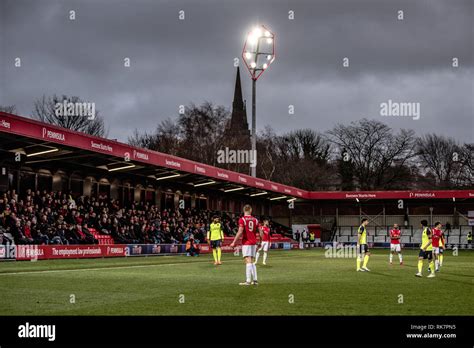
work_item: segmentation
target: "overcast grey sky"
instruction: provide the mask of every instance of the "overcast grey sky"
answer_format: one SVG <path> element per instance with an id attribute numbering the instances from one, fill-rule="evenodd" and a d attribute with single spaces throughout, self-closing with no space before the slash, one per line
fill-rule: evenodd
<path id="1" fill-rule="evenodd" d="M 0 93 L 0 105 L 16 105 L 20 115 L 31 115 L 34 100 L 44 95 L 60 94 L 75 95 L 95 103 L 105 120 L 110 137 L 125 141 L 135 127 L 141 131 L 154 129 L 159 121 L 169 117 L 177 117 L 179 105 L 192 102 L 199 104 L 206 100 L 231 108 L 235 75 L 234 58 L 240 56 L 247 32 L 255 23 L 266 24 L 276 35 L 276 60 L 257 82 L 257 109 L 258 129 L 269 124 L 279 133 L 292 129 L 307 128 L 323 131 L 331 128 L 338 122 L 345 123 L 365 117 L 380 120 L 395 128 L 411 128 L 418 133 L 437 132 L 454 137 L 463 142 L 474 142 L 474 62 L 473 0 L 340 0 L 320 1 L 204 0 L 182 1 L 116 0 L 0 0 Z M 380 103 L 389 101 L 422 103 L 420 120 L 405 117 L 384 117 L 380 115 Z M 251 79 L 242 64 L 244 97 L 251 103 Z M 131 68 L 123 67 L 124 57 L 131 58 Z M 344 57 L 349 57 L 350 66 L 346 69 L 341 65 Z M 404 21 L 397 20 L 397 10 L 404 10 Z M 459 58 L 459 68 L 452 68 L 452 57 Z M 14 67 L 15 57 L 21 57 L 22 67 Z M 69 10 L 76 11 L 76 20 L 69 20 Z M 185 10 L 185 21 L 178 19 L 179 10 Z M 294 105 L 295 115 L 288 115 L 288 105 Z M 287 18 L 290 10 L 294 11 L 294 20 Z"/>

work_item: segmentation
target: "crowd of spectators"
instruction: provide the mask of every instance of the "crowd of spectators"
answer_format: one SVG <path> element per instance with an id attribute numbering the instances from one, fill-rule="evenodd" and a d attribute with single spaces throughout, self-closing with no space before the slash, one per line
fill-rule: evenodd
<path id="1" fill-rule="evenodd" d="M 13 242 L 7 236 L 14 239 L 15 244 L 94 244 L 98 242 L 91 232 L 91 228 L 102 234 L 110 235 L 116 243 L 144 243 L 185 243 L 191 238 L 198 243 L 204 241 L 208 227 L 214 215 L 220 216 L 225 234 L 232 235 L 236 233 L 238 216 L 206 210 L 184 209 L 167 209 L 159 210 L 157 206 L 147 203 L 134 203 L 127 207 L 121 206 L 117 200 L 111 199 L 106 196 L 90 197 L 85 196 L 75 197 L 62 192 L 33 191 L 29 190 L 21 197 L 14 191 L 10 191 L 0 194 L 0 243 L 5 244 Z"/>

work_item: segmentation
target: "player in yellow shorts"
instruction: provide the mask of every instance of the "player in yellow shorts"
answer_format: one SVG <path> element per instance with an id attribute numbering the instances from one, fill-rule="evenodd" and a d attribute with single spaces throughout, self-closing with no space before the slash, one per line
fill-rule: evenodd
<path id="1" fill-rule="evenodd" d="M 369 260 L 370 252 L 368 248 L 367 239 L 367 232 L 366 227 L 369 222 L 367 218 L 363 218 L 360 226 L 358 230 L 357 249 L 357 272 L 361 271 L 368 272 L 370 271 L 367 266 Z M 361 265 L 362 261 L 363 263 L 362 268 Z"/>
<path id="2" fill-rule="evenodd" d="M 426 219 L 421 221 L 422 233 L 422 237 L 418 261 L 418 273 L 415 275 L 418 277 L 422 277 L 423 259 L 429 259 L 429 265 L 431 273 L 428 276 L 429 279 L 435 277 L 435 269 L 434 265 L 432 252 L 433 248 L 431 238 L 431 231 L 428 227 L 428 223 Z"/>
<path id="3" fill-rule="evenodd" d="M 214 215 L 213 221 L 210 225 L 209 231 L 207 233 L 207 239 L 212 249 L 213 253 L 214 261 L 214 265 L 222 265 L 221 258 L 221 245 L 224 239 L 224 236 L 221 224 L 218 217 Z"/>

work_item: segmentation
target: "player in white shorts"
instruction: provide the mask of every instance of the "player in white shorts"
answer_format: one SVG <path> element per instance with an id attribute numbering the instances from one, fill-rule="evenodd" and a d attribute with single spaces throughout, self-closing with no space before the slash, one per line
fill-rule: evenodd
<path id="1" fill-rule="evenodd" d="M 259 260 L 260 252 L 262 249 L 264 253 L 263 258 L 263 265 L 266 265 L 267 255 L 268 257 L 268 251 L 270 247 L 271 243 L 270 230 L 268 218 L 263 220 L 263 225 L 261 228 L 261 232 L 263 232 L 263 237 L 261 245 L 256 254 L 255 264 L 257 264 L 258 260 Z"/>
<path id="2" fill-rule="evenodd" d="M 262 237 L 262 233 L 259 229 L 259 224 L 257 219 L 251 215 L 252 209 L 250 205 L 244 205 L 244 215 L 239 220 L 239 228 L 234 240 L 230 245 L 230 247 L 235 248 L 237 242 L 242 235 L 242 253 L 246 267 L 246 281 L 238 284 L 241 285 L 258 285 L 256 265 L 254 263 L 256 252 L 256 247 L 257 241 L 256 234 L 258 230 L 260 233 L 260 237 Z"/>
<path id="3" fill-rule="evenodd" d="M 403 258 L 401 252 L 401 243 L 400 245 L 401 232 L 399 228 L 398 224 L 394 224 L 393 228 L 390 232 L 391 243 L 390 244 L 390 254 L 389 261 L 390 259 L 390 264 L 392 264 L 393 256 L 396 252 L 398 254 L 400 265 L 403 265 Z"/>

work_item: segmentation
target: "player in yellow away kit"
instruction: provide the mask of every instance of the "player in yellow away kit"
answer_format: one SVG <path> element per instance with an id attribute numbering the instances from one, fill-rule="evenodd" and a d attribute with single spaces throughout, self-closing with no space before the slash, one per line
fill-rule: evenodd
<path id="1" fill-rule="evenodd" d="M 431 231 L 428 227 L 428 223 L 426 219 L 421 221 L 422 233 L 422 237 L 418 261 L 418 273 L 415 275 L 418 277 L 422 277 L 423 262 L 424 258 L 429 260 L 429 265 L 431 272 L 428 278 L 432 278 L 435 277 L 435 269 L 434 265 L 432 252 L 433 248 L 432 243 L 432 236 Z"/>
<path id="2" fill-rule="evenodd" d="M 214 261 L 214 265 L 222 265 L 221 258 L 221 245 L 224 239 L 224 236 L 222 228 L 219 218 L 220 217 L 214 216 L 213 221 L 210 225 L 209 231 L 207 233 L 207 239 L 212 249 L 213 253 Z"/>
<path id="3" fill-rule="evenodd" d="M 367 266 L 369 260 L 370 252 L 368 248 L 367 239 L 367 232 L 366 227 L 369 222 L 367 218 L 363 218 L 360 226 L 358 230 L 357 249 L 357 271 L 363 271 L 368 272 L 370 271 Z M 361 268 L 361 266 L 363 260 L 363 264 Z"/>

